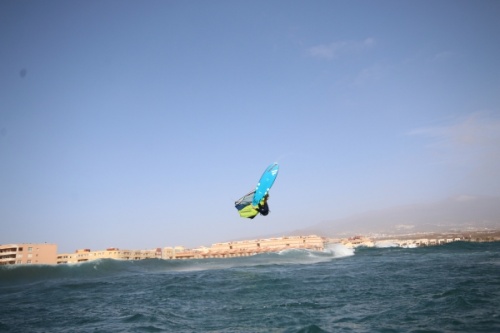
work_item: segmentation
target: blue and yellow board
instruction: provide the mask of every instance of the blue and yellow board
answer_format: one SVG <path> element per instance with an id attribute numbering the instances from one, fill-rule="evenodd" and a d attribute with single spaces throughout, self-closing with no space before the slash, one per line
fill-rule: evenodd
<path id="1" fill-rule="evenodd" d="M 265 196 L 269 191 L 273 184 L 278 174 L 279 166 L 276 162 L 267 167 L 260 179 L 256 187 L 254 196 L 252 202 L 253 207 L 258 205 L 258 204 Z"/>

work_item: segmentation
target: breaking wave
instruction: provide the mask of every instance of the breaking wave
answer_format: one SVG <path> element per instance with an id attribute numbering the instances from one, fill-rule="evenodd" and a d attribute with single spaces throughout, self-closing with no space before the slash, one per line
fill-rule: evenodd
<path id="1" fill-rule="evenodd" d="M 331 253 L 334 257 L 339 258 L 351 256 L 355 254 L 355 250 L 351 248 L 349 248 L 341 244 L 330 244 L 325 248 L 325 252 L 327 252 Z"/>
<path id="2" fill-rule="evenodd" d="M 58 279 L 69 279 L 96 278 L 135 274 L 163 273 L 237 268 L 242 267 L 300 264 L 312 264 L 329 261 L 338 258 L 354 255 L 354 251 L 338 244 L 329 246 L 323 251 L 316 251 L 300 249 L 289 249 L 274 253 L 273 252 L 257 254 L 252 256 L 246 257 L 178 260 L 147 259 L 134 261 L 127 261 L 108 259 L 101 259 L 93 261 L 75 264 L 44 265 L 0 266 L 0 284 L 9 284 L 26 283 Z"/>

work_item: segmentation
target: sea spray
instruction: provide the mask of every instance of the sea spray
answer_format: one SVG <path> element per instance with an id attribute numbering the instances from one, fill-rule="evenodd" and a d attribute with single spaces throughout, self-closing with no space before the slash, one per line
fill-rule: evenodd
<path id="1" fill-rule="evenodd" d="M 417 244 L 411 243 L 402 243 L 404 244 L 397 243 L 391 240 L 382 240 L 374 242 L 376 243 L 373 245 L 378 248 L 388 248 L 392 247 L 411 248 L 416 248 L 418 247 Z"/>
<path id="2" fill-rule="evenodd" d="M 386 248 L 395 247 L 399 247 L 399 244 L 398 244 L 391 240 L 382 240 L 380 241 L 376 241 L 375 243 L 375 247 L 380 248 Z"/>
<path id="3" fill-rule="evenodd" d="M 341 258 L 345 257 L 352 256 L 355 254 L 355 250 L 353 248 L 349 248 L 342 244 L 338 243 L 330 243 L 325 247 L 324 252 L 332 254 L 334 258 Z"/>

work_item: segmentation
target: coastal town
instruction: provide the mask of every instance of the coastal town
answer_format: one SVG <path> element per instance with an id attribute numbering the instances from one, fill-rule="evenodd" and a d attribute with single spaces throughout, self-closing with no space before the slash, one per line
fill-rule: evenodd
<path id="1" fill-rule="evenodd" d="M 331 244 L 341 244 L 347 248 L 366 247 L 401 247 L 410 248 L 426 246 L 435 246 L 459 241 L 468 242 L 481 242 L 500 241 L 500 231 L 487 230 L 461 233 L 401 235 L 397 237 L 380 235 L 368 237 L 364 236 L 356 236 L 344 238 L 331 238 L 314 235 L 302 236 L 286 236 L 261 239 L 226 242 L 213 244 L 209 247 L 186 248 L 181 246 L 138 250 L 122 249 L 113 247 L 102 250 L 79 249 L 72 253 L 57 253 L 57 244 L 38 243 L 4 244 L 0 246 L 0 265 L 13 265 L 46 264 L 50 265 L 63 264 L 74 264 L 102 259 L 129 260 L 157 259 L 174 260 L 243 257 L 269 252 L 278 252 L 291 249 L 299 249 L 315 251 L 322 251 Z"/>

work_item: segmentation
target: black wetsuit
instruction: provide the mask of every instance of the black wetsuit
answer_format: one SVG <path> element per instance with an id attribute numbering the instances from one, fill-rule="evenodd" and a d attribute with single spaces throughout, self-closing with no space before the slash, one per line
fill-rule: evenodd
<path id="1" fill-rule="evenodd" d="M 266 200 L 262 206 L 259 202 L 258 209 L 260 214 L 264 216 L 267 216 L 269 212 L 269 208 Z"/>

